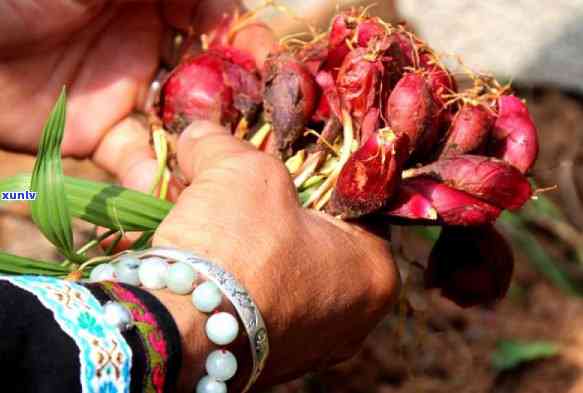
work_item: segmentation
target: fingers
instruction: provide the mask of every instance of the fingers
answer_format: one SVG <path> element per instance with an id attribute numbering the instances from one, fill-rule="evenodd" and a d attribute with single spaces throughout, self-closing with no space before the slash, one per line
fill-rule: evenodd
<path id="1" fill-rule="evenodd" d="M 117 124 L 106 134 L 97 147 L 93 155 L 93 159 L 95 163 L 120 179 L 123 179 L 130 169 L 140 162 L 154 160 L 154 154 L 150 146 L 149 139 L 149 133 L 144 119 L 136 116 L 131 116 L 126 118 Z"/>
<path id="2" fill-rule="evenodd" d="M 62 147 L 63 154 L 78 157 L 86 157 L 91 155 L 105 133 L 132 111 L 144 86 L 149 84 L 156 71 L 159 62 L 162 25 L 155 4 L 145 4 L 139 7 L 129 4 L 122 4 L 110 18 L 105 20 L 102 29 L 89 33 L 81 32 L 83 39 L 77 39 L 74 44 L 67 48 L 61 63 L 67 64 L 68 75 L 62 76 L 72 80 L 69 87 L 67 111 L 67 124 Z"/>
<path id="3" fill-rule="evenodd" d="M 206 121 L 198 121 L 192 123 L 183 133 L 179 140 L 177 148 L 177 156 L 180 169 L 188 181 L 192 181 L 198 173 L 212 167 L 222 160 L 234 155 L 246 152 L 256 151 L 253 146 L 230 135 L 229 131 L 217 124 Z"/>

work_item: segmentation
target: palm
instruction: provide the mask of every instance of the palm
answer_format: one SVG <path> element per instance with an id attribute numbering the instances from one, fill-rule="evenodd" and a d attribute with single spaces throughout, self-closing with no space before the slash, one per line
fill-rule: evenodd
<path id="1" fill-rule="evenodd" d="M 42 12 L 43 23 L 21 17 L 23 26 L 29 23 L 36 30 L 43 30 L 44 38 L 24 40 L 20 45 L 23 50 L 14 47 L 10 50 L 14 55 L 0 63 L 0 82 L 5 90 L 2 96 L 7 97 L 0 121 L 0 144 L 19 150 L 33 150 L 39 137 L 43 123 L 61 87 L 67 84 L 69 95 L 67 127 L 63 147 L 65 154 L 83 157 L 90 155 L 106 131 L 130 113 L 140 93 L 144 89 L 157 67 L 162 29 L 161 18 L 154 4 L 136 4 L 132 6 L 116 7 L 109 3 L 63 15 L 65 5 L 48 8 Z M 60 18 L 66 20 L 59 26 L 49 25 Z"/>

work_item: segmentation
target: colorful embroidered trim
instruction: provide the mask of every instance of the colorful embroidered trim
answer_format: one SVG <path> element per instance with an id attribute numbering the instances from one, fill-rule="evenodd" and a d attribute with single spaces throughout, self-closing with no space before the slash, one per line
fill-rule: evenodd
<path id="1" fill-rule="evenodd" d="M 143 385 L 143 393 L 163 393 L 167 374 L 168 346 L 161 327 L 155 317 L 138 297 L 133 292 L 114 282 L 105 281 L 99 283 L 102 288 L 110 297 L 126 306 L 131 312 L 134 320 L 134 324 L 139 332 L 140 338 L 146 354 L 147 360 L 146 370 L 144 374 Z"/>
<path id="2" fill-rule="evenodd" d="M 89 290 L 75 283 L 48 277 L 34 276 L 0 276 L 0 278 L 34 295 L 42 305 L 52 312 L 55 320 L 64 332 L 72 338 L 79 349 L 80 373 L 82 393 L 129 393 L 132 356 L 131 349 L 118 329 L 107 324 L 103 319 L 103 308 Z"/>

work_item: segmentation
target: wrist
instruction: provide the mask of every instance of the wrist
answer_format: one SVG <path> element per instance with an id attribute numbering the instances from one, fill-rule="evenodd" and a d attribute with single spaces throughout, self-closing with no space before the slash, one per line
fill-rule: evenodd
<path id="1" fill-rule="evenodd" d="M 154 248 L 148 250 L 125 253 L 112 262 L 121 279 L 135 282 L 147 289 L 156 296 L 174 318 L 179 332 L 183 350 L 183 364 L 179 379 L 180 391 L 188 392 L 194 389 L 225 391 L 235 389 L 245 391 L 254 383 L 261 371 L 269 350 L 265 325 L 256 305 L 244 287 L 229 273 L 213 262 L 198 257 L 190 253 L 170 248 Z M 238 379 L 245 383 L 238 383 Z M 167 287 L 168 291 L 161 289 Z"/>

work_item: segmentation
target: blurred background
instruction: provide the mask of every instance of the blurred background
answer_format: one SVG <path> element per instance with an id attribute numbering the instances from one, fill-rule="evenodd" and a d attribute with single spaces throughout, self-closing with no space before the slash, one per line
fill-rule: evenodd
<path id="1" fill-rule="evenodd" d="M 411 263 L 425 261 L 438 232 L 422 228 L 394 229 L 392 234 L 395 256 L 401 266 L 407 296 L 414 312 L 398 306 L 372 334 L 358 357 L 337 367 L 273 388 L 273 393 L 298 392 L 316 393 L 325 392 L 434 393 L 457 392 L 503 393 L 524 392 L 565 393 L 583 392 L 583 148 L 583 0 L 525 1 L 379 0 L 370 12 L 393 22 L 404 21 L 434 48 L 445 53 L 457 53 L 474 69 L 493 72 L 503 81 L 511 80 L 520 96 L 525 98 L 539 130 L 541 152 L 532 174 L 539 187 L 558 187 L 540 195 L 517 214 L 505 214 L 497 225 L 512 243 L 516 260 L 515 274 L 509 295 L 495 308 L 462 309 L 434 294 L 420 290 L 420 273 Z M 51 247 L 34 227 L 24 206 L 13 205 L 0 211 L 0 248 L 12 253 L 39 258 L 55 257 Z M 325 29 L 336 10 L 355 5 L 370 5 L 367 1 L 288 0 L 287 4 L 296 17 L 269 9 L 259 14 L 281 35 L 306 30 L 306 23 Z M 31 169 L 33 159 L 0 151 L 0 178 Z M 65 172 L 69 175 L 105 181 L 108 177 L 90 163 L 66 160 Z M 94 231 L 89 225 L 76 222 L 77 240 L 82 244 Z M 250 0 L 245 3 L 252 9 L 263 2 Z"/>

